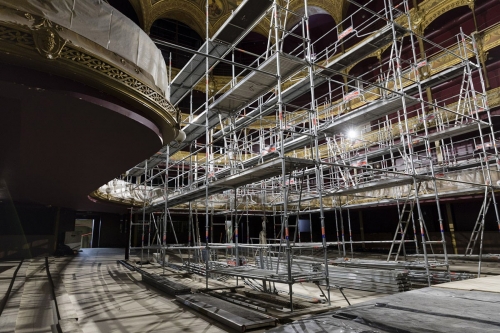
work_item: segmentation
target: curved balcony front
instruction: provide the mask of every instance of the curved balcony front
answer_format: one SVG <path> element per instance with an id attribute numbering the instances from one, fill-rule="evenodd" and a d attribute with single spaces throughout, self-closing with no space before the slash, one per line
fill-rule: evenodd
<path id="1" fill-rule="evenodd" d="M 166 97 L 167 82 L 166 67 L 161 53 L 145 33 L 130 20 L 104 2 L 62 0 L 58 1 L 24 0 L 14 1 L 0 0 L 0 120 L 0 200 L 37 203 L 89 210 L 96 207 L 87 195 L 104 183 L 150 156 L 178 135 L 174 109 Z"/>

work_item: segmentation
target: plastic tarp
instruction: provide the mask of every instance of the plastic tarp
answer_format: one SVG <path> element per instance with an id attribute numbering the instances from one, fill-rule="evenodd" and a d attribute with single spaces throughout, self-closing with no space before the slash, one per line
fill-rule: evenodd
<path id="1" fill-rule="evenodd" d="M 142 74 L 150 78 L 161 91 L 166 92 L 168 87 L 166 65 L 161 52 L 145 32 L 133 22 L 117 10 L 102 0 L 15 0 L 0 0 L 0 5 L 45 18 L 88 39 L 134 64 L 141 69 Z"/>
<path id="2" fill-rule="evenodd" d="M 102 186 L 97 190 L 103 197 L 108 195 L 113 198 L 120 200 L 120 199 L 127 200 L 133 200 L 139 203 L 143 203 L 145 201 L 156 201 L 164 199 L 164 193 L 163 189 L 129 183 L 122 180 L 115 179 Z"/>
<path id="3" fill-rule="evenodd" d="M 446 178 L 437 179 L 435 184 L 430 180 L 422 182 L 419 192 L 420 197 L 433 197 L 436 189 L 440 196 L 449 196 L 459 194 L 484 193 L 484 178 L 482 170 L 477 168 L 452 172 L 448 173 Z M 151 206 L 164 202 L 165 196 L 163 188 L 132 184 L 121 180 L 115 179 L 102 186 L 97 190 L 103 195 L 108 195 L 116 199 L 133 200 L 138 203 L 143 203 L 145 199 Z M 360 198 L 350 200 L 351 205 L 367 203 L 375 203 L 388 198 L 399 198 L 404 199 L 412 189 L 412 185 L 402 185 L 358 193 Z M 257 192 L 237 201 L 240 209 L 247 205 L 259 210 L 263 204 L 271 205 L 274 201 L 282 201 L 281 195 L 275 197 L 268 195 L 264 201 Z M 232 194 L 228 193 L 219 193 L 211 196 L 209 207 L 216 209 L 230 209 L 235 204 L 231 204 Z M 335 207 L 338 203 L 336 197 L 325 197 L 322 202 L 326 208 Z M 500 172 L 492 169 L 490 173 L 492 183 L 500 187 Z M 301 204 L 305 207 L 319 207 L 318 199 L 308 200 L 302 199 L 306 201 Z M 205 199 L 195 201 L 198 208 L 205 207 Z M 169 198 L 181 194 L 181 191 L 168 191 Z M 290 194 L 289 199 L 293 201 L 298 199 L 297 195 Z M 300 231 L 305 232 L 309 228 L 308 224 Z M 343 196 L 342 202 L 346 202 L 347 198 Z M 310 223 L 307 219 L 304 224 Z M 290 207 L 297 206 L 293 203 Z"/>

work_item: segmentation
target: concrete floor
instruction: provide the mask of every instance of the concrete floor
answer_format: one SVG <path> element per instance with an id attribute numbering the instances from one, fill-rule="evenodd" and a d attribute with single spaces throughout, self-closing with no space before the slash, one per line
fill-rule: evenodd
<path id="1" fill-rule="evenodd" d="M 171 296 L 162 293 L 142 283 L 140 274 L 130 271 L 116 261 L 124 258 L 124 249 L 85 249 L 74 257 L 49 258 L 50 271 L 55 285 L 55 291 L 61 319 L 60 323 L 64 333 L 128 332 L 232 332 L 232 330 L 180 304 Z M 51 290 L 45 269 L 44 257 L 26 261 L 20 269 L 6 307 L 0 319 L 0 332 L 51 332 L 51 326 L 54 322 L 54 308 L 51 304 Z M 18 262 L 2 263 L 5 270 L 0 272 L 0 292 L 5 292 Z M 383 296 L 382 294 L 346 290 L 346 294 L 352 304 Z M 319 291 L 315 286 L 305 285 L 296 285 L 294 290 L 298 293 L 319 297 Z M 194 288 L 204 288 L 204 278 L 193 276 L 184 278 L 183 283 L 189 284 Z M 340 293 L 332 291 L 332 309 L 347 305 Z M 151 270 L 162 271 L 158 266 L 150 266 Z M 263 328 L 252 332 L 264 332 Z M 297 319 L 305 316 L 298 315 Z"/>
<path id="2" fill-rule="evenodd" d="M 60 324 L 64 333 L 128 332 L 234 332 L 231 329 L 177 302 L 174 297 L 165 294 L 143 283 L 140 274 L 129 270 L 116 262 L 124 258 L 124 249 L 85 249 L 74 257 L 49 258 L 50 271 L 55 285 L 55 291 L 61 319 Z M 24 261 L 20 268 L 4 311 L 0 317 L 0 332 L 52 332 L 51 327 L 55 315 L 50 284 L 46 274 L 44 257 Z M 311 311 L 297 311 L 295 315 L 288 316 L 288 320 L 296 320 L 310 317 L 314 310 L 327 311 L 347 307 L 346 301 L 336 289 L 331 292 L 332 305 L 311 305 Z M 353 305 L 363 302 L 374 301 L 387 295 L 383 294 L 344 289 L 346 296 Z M 19 262 L 2 262 L 0 266 L 0 291 L 3 295 L 8 287 L 13 273 Z M 189 276 L 174 278 L 183 284 L 195 289 L 205 288 L 205 278 L 193 274 Z M 320 292 L 317 287 L 311 284 L 295 284 L 294 293 L 320 299 Z M 144 265 L 143 269 L 161 274 L 163 269 L 157 265 Z M 223 283 L 210 280 L 210 286 L 225 286 L 236 283 L 230 280 Z M 493 271 L 499 271 L 498 265 L 492 264 L 489 268 Z M 475 263 L 459 263 L 466 266 L 477 267 Z M 289 286 L 283 285 L 276 288 L 286 290 Z M 284 301 L 288 299 L 288 295 L 281 295 Z M 257 329 L 252 332 L 262 332 L 266 329 Z"/>

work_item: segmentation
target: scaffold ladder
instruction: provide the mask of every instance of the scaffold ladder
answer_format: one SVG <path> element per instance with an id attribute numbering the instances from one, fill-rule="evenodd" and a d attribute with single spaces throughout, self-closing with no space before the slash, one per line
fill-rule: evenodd
<path id="1" fill-rule="evenodd" d="M 471 84 L 470 72 L 469 74 L 465 68 L 464 70 L 461 87 L 460 89 L 459 98 L 457 104 L 457 112 L 455 118 L 455 123 L 460 124 L 464 122 L 464 116 L 472 115 L 473 108 L 470 94 Z"/>
<path id="2" fill-rule="evenodd" d="M 488 193 L 488 189 L 486 189 L 485 197 L 479 213 L 469 241 L 465 253 L 466 256 L 472 255 L 478 238 L 480 234 L 484 231 L 485 218 L 492 200 Z"/>
<path id="3" fill-rule="evenodd" d="M 395 244 L 399 243 L 397 251 L 393 254 L 395 255 L 394 261 L 397 261 L 402 249 L 405 251 L 404 244 L 406 235 L 410 222 L 413 222 L 413 227 L 415 228 L 414 224 L 413 215 L 415 204 L 415 200 L 420 188 L 421 183 L 419 182 L 416 189 L 413 185 L 410 189 L 406 197 L 402 208 L 399 214 L 399 218 L 398 223 L 389 252 L 387 259 L 388 262 L 392 257 Z M 418 245 L 415 236 L 415 244 L 418 249 Z M 400 240 L 397 240 L 398 234 L 401 235 Z"/>

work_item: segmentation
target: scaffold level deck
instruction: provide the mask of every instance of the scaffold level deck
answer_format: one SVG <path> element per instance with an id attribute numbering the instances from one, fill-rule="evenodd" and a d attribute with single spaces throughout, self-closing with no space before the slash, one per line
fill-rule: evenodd
<path id="1" fill-rule="evenodd" d="M 458 124 L 452 127 L 442 129 L 434 133 L 430 133 L 428 137 L 429 141 L 435 141 L 443 139 L 454 136 L 456 136 L 471 132 L 480 129 L 478 128 L 484 129 L 488 127 L 488 124 L 481 122 L 482 123 L 474 122 L 469 122 L 462 124 Z"/>
<path id="2" fill-rule="evenodd" d="M 172 80 L 170 87 L 170 102 L 175 104 L 187 93 L 194 88 L 194 86 L 205 76 L 206 57 L 196 53 Z M 230 51 L 230 45 L 211 41 L 205 41 L 198 50 L 199 53 L 207 53 L 207 43 L 208 45 L 208 54 L 215 57 L 222 58 Z M 210 67 L 214 65 L 219 61 L 213 58 L 208 58 L 208 62 Z"/>
<path id="3" fill-rule="evenodd" d="M 277 158 L 249 169 L 246 169 L 241 172 L 234 174 L 212 182 L 208 185 L 208 196 L 222 192 L 227 189 L 231 189 L 272 177 L 274 176 L 281 175 L 284 166 L 285 172 L 289 172 L 300 168 L 311 167 L 315 165 L 314 161 L 310 160 L 288 157 L 283 158 L 285 159 Z M 205 197 L 207 190 L 207 185 L 202 186 L 187 192 L 174 196 L 168 198 L 168 205 L 171 207 L 187 202 Z M 163 201 L 149 208 L 154 210 L 154 208 L 163 205 Z"/>
<path id="4" fill-rule="evenodd" d="M 416 99 L 405 95 L 404 97 L 398 96 L 385 99 L 378 99 L 352 111 L 342 115 L 331 123 L 329 123 L 319 131 L 330 134 L 335 134 L 346 130 L 350 127 L 359 125 L 361 123 L 367 123 L 371 121 L 376 120 L 384 116 L 400 110 L 403 106 L 403 97 L 407 108 L 420 102 Z"/>
<path id="5" fill-rule="evenodd" d="M 215 182 L 211 185 L 236 188 L 244 185 L 265 179 L 281 174 L 284 166 L 285 173 L 301 168 L 308 167 L 312 167 L 316 164 L 311 160 L 288 157 L 284 157 L 284 161 L 280 158 L 275 159 L 239 173 L 225 177 L 225 178 Z"/>
<path id="6" fill-rule="evenodd" d="M 208 54 L 217 57 L 222 58 L 230 52 L 232 45 L 237 43 L 243 37 L 250 32 L 251 28 L 272 5 L 272 1 L 268 0 L 248 0 L 242 2 L 238 7 L 219 29 L 208 43 Z M 196 84 L 204 77 L 206 68 L 205 59 L 207 57 L 200 55 L 194 55 L 172 81 L 170 89 L 170 102 L 175 104 L 186 94 L 193 89 Z M 207 41 L 197 50 L 202 53 L 206 53 Z M 210 68 L 219 61 L 216 59 L 208 58 L 209 64 Z"/>
<path id="7" fill-rule="evenodd" d="M 478 122 L 470 122 L 463 124 L 458 124 L 452 127 L 444 128 L 434 132 L 428 134 L 427 138 L 429 142 L 437 141 L 445 138 L 465 134 L 477 130 L 478 130 Z M 403 148 L 404 144 L 400 141 L 385 148 L 376 147 L 372 150 L 368 150 L 364 155 L 368 160 L 373 159 L 380 156 L 386 155 L 392 153 L 390 152 L 396 153 Z M 416 140 L 412 143 L 413 147 L 418 147 L 424 144 L 426 142 L 423 140 Z M 487 128 L 488 124 L 480 123 L 481 128 Z M 420 138 L 417 133 L 416 138 Z"/>
<path id="8" fill-rule="evenodd" d="M 345 195 L 358 193 L 366 191 L 371 191 L 390 187 L 401 186 L 413 183 L 413 178 L 410 176 L 398 176 L 398 178 L 390 179 L 376 180 L 369 182 L 352 186 L 353 187 L 344 188 L 332 191 L 325 195 Z"/>
<path id="9" fill-rule="evenodd" d="M 231 112 L 240 109 L 249 103 L 253 102 L 256 98 L 270 90 L 276 85 L 277 79 L 277 73 L 280 73 L 282 80 L 284 80 L 301 69 L 305 64 L 303 60 L 286 54 L 275 53 L 265 61 L 258 67 L 259 72 L 255 71 L 250 73 L 242 79 L 232 88 L 224 94 L 211 105 L 211 109 L 215 109 L 221 111 Z M 279 63 L 279 72 L 278 70 Z"/>
<path id="10" fill-rule="evenodd" d="M 459 64 L 445 69 L 441 71 L 434 69 L 435 73 L 433 73 L 429 78 L 425 79 L 420 82 L 421 88 L 433 87 L 442 83 L 450 80 L 464 73 L 464 63 Z M 418 93 L 418 87 L 419 83 L 414 83 L 404 89 L 405 93 L 412 95 Z"/>
<path id="11" fill-rule="evenodd" d="M 392 27 L 388 25 L 376 33 L 368 37 L 353 48 L 342 55 L 333 59 L 322 68 L 317 68 L 316 72 L 324 75 L 316 75 L 313 80 L 316 87 L 326 82 L 328 77 L 338 74 L 343 69 L 353 64 L 366 55 L 370 54 L 376 50 L 392 42 Z M 311 82 L 307 76 L 302 79 L 282 92 L 281 97 L 283 103 L 289 103 L 306 93 L 310 92 Z M 253 122 L 252 118 L 258 115 L 264 116 L 269 114 L 274 111 L 273 107 L 277 102 L 277 96 L 263 103 L 262 107 L 248 112 L 246 118 L 241 118 L 236 121 L 236 128 L 240 129 L 248 125 Z M 398 36 L 401 36 L 407 31 L 398 25 L 396 31 Z M 215 139 L 223 133 L 220 131 L 214 134 Z"/>

